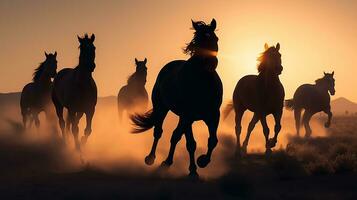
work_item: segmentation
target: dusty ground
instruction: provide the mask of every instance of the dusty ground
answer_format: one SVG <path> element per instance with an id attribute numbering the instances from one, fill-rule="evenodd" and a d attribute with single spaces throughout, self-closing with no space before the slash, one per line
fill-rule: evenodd
<path id="1" fill-rule="evenodd" d="M 264 146 L 260 126 L 253 132 L 249 150 L 249 155 L 238 161 L 233 156 L 235 141 L 232 119 L 221 123 L 219 135 L 219 144 L 213 156 L 212 163 L 205 169 L 199 169 L 201 179 L 194 181 L 186 177 L 188 165 L 184 139 L 178 146 L 174 165 L 167 171 L 158 171 L 158 166 L 167 154 L 170 136 L 175 124 L 176 117 L 168 116 L 168 122 L 164 127 L 165 133 L 158 149 L 158 157 L 154 166 L 150 167 L 144 165 L 143 158 L 148 153 L 152 139 L 152 134 L 130 135 L 127 127 L 118 125 L 114 107 L 101 105 L 97 110 L 94 125 L 94 131 L 87 146 L 83 150 L 83 161 L 74 149 L 71 142 L 65 147 L 56 133 L 49 133 L 47 129 L 23 131 L 19 123 L 18 109 L 2 112 L 0 124 L 0 199 L 169 199 L 357 199 L 357 117 L 335 117 L 331 128 L 326 131 L 320 126 L 325 117 L 314 119 L 314 138 L 306 139 L 293 137 L 292 120 L 288 112 L 285 117 L 279 144 L 270 158 L 266 158 L 261 152 Z M 206 150 L 207 140 L 206 128 L 200 123 L 193 128 L 198 143 L 197 156 Z M 248 116 L 243 125 L 247 125 Z"/>

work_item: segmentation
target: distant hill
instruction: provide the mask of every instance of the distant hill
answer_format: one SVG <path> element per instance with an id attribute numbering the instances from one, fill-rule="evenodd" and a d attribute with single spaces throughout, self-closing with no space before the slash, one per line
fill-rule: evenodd
<path id="1" fill-rule="evenodd" d="M 353 114 L 357 113 L 357 103 L 351 101 L 343 97 L 341 97 L 331 101 L 331 105 L 333 113 L 338 115 L 343 114 L 344 114 L 347 110 L 349 114 Z M 20 96 L 20 92 L 15 92 L 11 93 L 0 93 L 0 114 L 1 116 L 1 112 L 7 110 L 18 107 L 19 105 Z M 116 96 L 109 96 L 105 97 L 99 97 L 98 100 L 98 105 L 116 105 Z"/>
<path id="2" fill-rule="evenodd" d="M 356 113 L 357 113 L 357 103 L 351 101 L 343 97 L 341 97 L 332 101 L 331 104 L 332 109 L 333 113 L 338 114 L 345 114 L 345 113 L 347 110 L 349 114 Z"/>

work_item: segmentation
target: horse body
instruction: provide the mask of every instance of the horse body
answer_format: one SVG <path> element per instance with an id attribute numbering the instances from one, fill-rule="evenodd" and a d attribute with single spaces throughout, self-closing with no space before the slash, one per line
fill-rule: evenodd
<path id="1" fill-rule="evenodd" d="M 302 122 L 304 125 L 306 132 L 305 136 L 308 137 L 311 135 L 312 131 L 310 127 L 309 122 L 312 116 L 316 113 L 323 111 L 328 115 L 328 120 L 325 124 L 326 128 L 330 126 L 332 115 L 330 104 L 330 98 L 329 91 L 332 96 L 335 92 L 334 85 L 334 81 L 333 77 L 334 73 L 329 74 L 325 73 L 323 78 L 316 80 L 316 84 L 304 84 L 297 88 L 292 99 L 286 101 L 286 107 L 289 109 L 294 110 L 295 125 L 296 127 L 297 135 L 300 135 L 301 115 L 302 110 L 305 110 L 303 116 Z"/>
<path id="2" fill-rule="evenodd" d="M 33 82 L 26 84 L 21 92 L 20 105 L 24 128 L 28 128 L 27 123 L 29 119 L 30 121 L 29 127 L 31 127 L 34 120 L 35 126 L 39 129 L 40 123 L 38 116 L 40 112 L 44 111 L 46 115 L 47 119 L 52 119 L 53 113 L 51 107 L 52 106 L 51 97 L 52 82 L 51 79 L 56 75 L 57 63 L 56 57 L 57 53 L 56 52 L 53 54 L 49 54 L 45 53 L 46 59 L 36 70 L 34 74 Z"/>
<path id="3" fill-rule="evenodd" d="M 126 110 L 129 114 L 136 113 L 142 113 L 147 111 L 148 101 L 148 94 L 145 88 L 147 73 L 147 69 L 146 65 L 147 61 L 146 57 L 144 61 L 139 61 L 135 58 L 136 66 L 136 72 L 130 76 L 127 82 L 127 85 L 123 86 L 119 91 L 118 96 L 118 111 L 120 122 L 121 120 L 123 111 Z"/>
<path id="4" fill-rule="evenodd" d="M 242 153 L 246 153 L 250 135 L 258 121 L 260 121 L 263 127 L 263 131 L 266 141 L 266 152 L 267 154 L 271 153 L 271 149 L 276 145 L 278 135 L 281 128 L 281 120 L 285 94 L 283 85 L 281 83 L 279 77 L 283 69 L 281 62 L 281 56 L 279 52 L 280 45 L 279 43 L 274 47 L 269 47 L 265 44 L 265 51 L 259 59 L 261 62 L 258 67 L 259 75 L 247 75 L 239 80 L 235 88 L 233 95 L 233 105 L 228 105 L 225 111 L 225 116 L 227 116 L 231 110 L 235 110 L 235 119 L 236 125 L 235 130 L 237 139 L 236 154 L 238 157 Z M 254 114 L 249 124 L 246 137 L 241 148 L 240 140 L 241 128 L 241 122 L 243 115 L 246 110 L 251 110 Z M 269 128 L 266 121 L 266 115 L 273 114 L 275 121 L 274 133 L 275 133 L 273 138 L 269 139 Z"/>
<path id="5" fill-rule="evenodd" d="M 202 155 L 197 160 L 198 167 L 206 167 L 210 161 L 212 152 L 218 142 L 216 134 L 220 115 L 219 109 L 222 102 L 222 95 L 223 91 L 221 81 L 216 71 L 215 71 L 218 61 L 215 55 L 218 50 L 217 42 L 218 40 L 214 33 L 216 23 L 213 19 L 211 24 L 207 25 L 202 22 L 192 22 L 195 30 L 196 30 L 194 39 L 188 46 L 191 57 L 187 61 L 181 60 L 176 60 L 169 63 L 163 67 L 159 73 L 152 92 L 152 96 L 153 110 L 143 115 L 135 115 L 130 117 L 136 126 L 135 132 L 142 132 L 154 127 L 154 141 L 150 153 L 145 159 L 146 164 L 150 165 L 154 162 L 157 144 L 163 132 L 162 125 L 168 111 L 170 110 L 179 116 L 179 122 L 171 137 L 171 143 L 169 153 L 165 161 L 163 161 L 162 166 L 167 167 L 172 165 L 175 148 L 183 134 L 186 138 L 186 146 L 189 153 L 190 161 L 189 171 L 191 176 L 198 176 L 195 158 L 196 143 L 193 136 L 192 127 L 193 121 L 202 120 L 207 124 L 209 131 L 208 148 L 207 153 Z"/>
<path id="6" fill-rule="evenodd" d="M 90 39 L 86 33 L 84 38 L 77 37 L 80 43 L 80 54 L 78 66 L 73 69 L 69 68 L 65 68 L 59 72 L 54 81 L 54 85 L 52 93 L 52 99 L 55 106 L 57 115 L 59 119 L 59 123 L 64 141 L 66 138 L 65 124 L 68 132 L 71 127 L 74 138 L 76 147 L 79 151 L 80 147 L 78 137 L 79 129 L 78 124 L 81 117 L 85 114 L 86 116 L 86 127 L 84 131 L 84 135 L 82 138 L 82 144 L 85 144 L 92 131 L 91 126 L 97 100 L 97 88 L 94 80 L 92 74 L 95 68 L 94 58 L 95 60 L 95 48 L 93 44 L 95 37 L 93 33 Z M 63 110 L 64 106 L 68 111 L 68 115 L 66 125 L 63 116 Z"/>

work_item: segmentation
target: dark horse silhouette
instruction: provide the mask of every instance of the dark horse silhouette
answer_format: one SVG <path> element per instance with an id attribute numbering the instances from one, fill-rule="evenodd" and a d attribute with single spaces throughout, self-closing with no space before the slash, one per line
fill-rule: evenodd
<path id="1" fill-rule="evenodd" d="M 79 62 L 78 66 L 73 69 L 69 68 L 62 69 L 58 74 L 54 80 L 54 85 L 52 95 L 52 99 L 55 106 L 57 115 L 59 119 L 59 124 L 63 135 L 63 139 L 66 140 L 65 126 L 65 122 L 63 118 L 63 107 L 67 108 L 68 112 L 67 125 L 67 130 L 69 130 L 71 125 L 76 147 L 79 151 L 80 147 L 78 139 L 78 134 L 79 130 L 78 125 L 80 119 L 85 112 L 86 118 L 86 127 L 84 131 L 84 135 L 82 138 L 82 144 L 86 143 L 87 139 L 91 133 L 92 118 L 94 114 L 97 101 L 97 88 L 94 80 L 92 77 L 92 73 L 96 67 L 95 62 L 95 47 L 93 43 L 96 35 L 92 34 L 90 39 L 86 33 L 84 38 L 78 37 L 80 51 Z"/>
<path id="2" fill-rule="evenodd" d="M 138 61 L 135 57 L 136 71 L 127 79 L 127 85 L 123 86 L 120 90 L 118 94 L 118 111 L 120 122 L 121 120 L 123 111 L 125 110 L 129 113 L 142 113 L 146 111 L 148 103 L 148 94 L 145 88 L 147 73 L 147 68 L 146 66 L 147 60 L 145 57 L 144 61 Z"/>
<path id="3" fill-rule="evenodd" d="M 196 143 L 193 136 L 192 127 L 193 121 L 202 120 L 207 124 L 209 130 L 208 149 L 207 153 L 200 156 L 197 161 L 198 167 L 206 167 L 211 159 L 211 155 L 218 141 L 216 134 L 220 116 L 219 108 L 222 102 L 222 96 L 223 90 L 220 78 L 215 70 L 218 63 L 217 55 L 218 47 L 218 38 L 215 33 L 216 22 L 213 18 L 209 26 L 202 21 L 196 22 L 191 22 L 195 31 L 193 40 L 187 46 L 183 51 L 191 56 L 187 61 L 183 60 L 176 60 L 169 63 L 162 68 L 158 76 L 152 92 L 152 97 L 153 109 L 145 114 L 130 116 L 137 128 L 132 131 L 136 133 L 142 132 L 154 127 L 154 139 L 151 151 L 145 159 L 146 164 L 150 165 L 154 163 L 156 148 L 163 131 L 162 128 L 163 121 L 169 109 L 179 116 L 179 122 L 171 137 L 171 145 L 167 159 L 161 165 L 167 167 L 173 163 L 173 158 L 176 145 L 184 133 L 186 138 L 186 146 L 189 153 L 190 161 L 189 171 L 191 176 L 195 177 L 198 176 L 195 161 L 195 155 Z"/>
<path id="4" fill-rule="evenodd" d="M 236 125 L 235 129 L 237 142 L 236 155 L 239 156 L 243 153 L 246 153 L 248 143 L 250 135 L 256 124 L 260 119 L 263 128 L 263 132 L 266 140 L 266 152 L 267 154 L 271 153 L 271 149 L 276 145 L 278 135 L 281 128 L 281 120 L 284 103 L 284 97 L 285 95 L 283 86 L 279 80 L 279 76 L 283 69 L 281 62 L 281 54 L 279 53 L 280 45 L 279 43 L 275 46 L 270 47 L 265 43 L 265 50 L 258 59 L 259 63 L 258 68 L 259 75 L 247 75 L 239 80 L 235 88 L 233 95 L 233 104 L 229 104 L 226 108 L 225 112 L 225 116 L 227 116 L 231 110 L 235 109 L 235 119 Z M 241 148 L 240 144 L 241 124 L 241 120 L 244 113 L 247 109 L 255 113 L 249 124 L 246 137 Z M 273 114 L 275 121 L 275 126 L 274 130 L 275 134 L 273 138 L 269 140 L 269 128 L 266 121 L 266 115 Z"/>
<path id="5" fill-rule="evenodd" d="M 55 77 L 57 69 L 57 59 L 56 61 L 57 51 L 53 54 L 47 54 L 45 51 L 46 60 L 40 64 L 38 68 L 36 68 L 33 77 L 33 81 L 25 86 L 22 91 L 21 96 L 20 102 L 21 112 L 23 120 L 23 125 L 26 130 L 28 123 L 27 123 L 29 119 L 29 129 L 34 121 L 37 128 L 39 128 L 40 124 L 39 118 L 38 116 L 40 112 L 44 111 L 46 115 L 47 119 L 51 119 L 53 114 L 54 114 L 51 110 L 51 95 L 52 81 L 51 79 Z"/>
<path id="6" fill-rule="evenodd" d="M 310 137 L 312 132 L 310 127 L 309 122 L 311 118 L 315 113 L 323 111 L 328 115 L 328 119 L 324 126 L 327 128 L 330 126 L 331 122 L 332 114 L 330 106 L 330 98 L 329 93 L 334 96 L 335 92 L 335 85 L 334 72 L 330 73 L 324 73 L 324 77 L 316 80 L 314 85 L 310 84 L 304 84 L 297 88 L 297 90 L 295 91 L 293 99 L 286 100 L 286 108 L 294 111 L 295 123 L 297 134 L 299 137 L 300 127 L 300 123 L 301 113 L 303 109 L 305 110 L 303 116 L 302 122 L 304 125 L 306 133 L 304 137 Z"/>

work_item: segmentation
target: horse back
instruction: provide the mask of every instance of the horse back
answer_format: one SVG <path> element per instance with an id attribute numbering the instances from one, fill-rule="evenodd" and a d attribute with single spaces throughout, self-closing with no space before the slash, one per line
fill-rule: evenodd
<path id="1" fill-rule="evenodd" d="M 323 92 L 318 89 L 316 85 L 310 84 L 304 84 L 300 86 L 299 86 L 295 92 L 293 98 L 294 102 L 294 106 L 298 108 L 301 108 L 309 110 L 313 112 L 319 112 L 324 110 L 325 109 L 330 107 L 330 97 L 328 93 L 327 92 Z"/>

